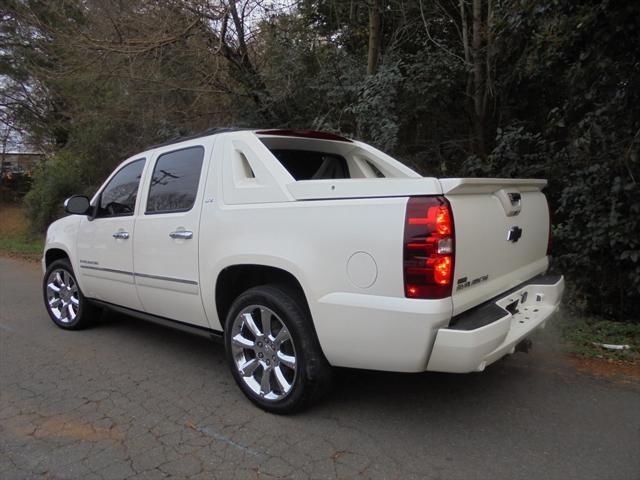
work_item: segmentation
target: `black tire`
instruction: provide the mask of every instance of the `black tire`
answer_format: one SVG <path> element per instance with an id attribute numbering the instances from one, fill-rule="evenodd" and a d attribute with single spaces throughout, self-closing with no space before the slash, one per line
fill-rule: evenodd
<path id="1" fill-rule="evenodd" d="M 245 395 L 257 406 L 272 413 L 283 414 L 296 412 L 319 400 L 330 389 L 332 369 L 323 354 L 313 327 L 312 321 L 302 299 L 284 285 L 265 285 L 249 289 L 236 298 L 227 314 L 224 339 L 227 360 L 234 379 Z M 274 395 L 284 395 L 284 398 L 265 398 L 260 386 L 260 392 L 255 392 L 247 383 L 247 378 L 251 377 L 253 382 L 260 371 L 264 376 L 267 360 L 263 359 L 252 375 L 242 375 L 236 362 L 239 347 L 235 344 L 235 355 L 232 345 L 235 318 L 241 319 L 240 314 L 254 307 L 266 307 L 287 330 L 288 336 L 286 342 L 292 342 L 296 368 L 288 393 L 276 392 L 280 383 L 274 372 L 271 383 L 275 385 Z M 284 346 L 276 347 L 276 338 L 270 346 L 279 350 L 268 350 L 277 354 L 272 357 L 276 362 L 281 348 L 292 348 Z M 287 366 L 272 364 L 273 371 L 280 366 L 280 377 Z M 258 345 L 258 338 L 268 338 L 253 335 L 254 343 Z M 251 350 L 248 346 L 245 351 L 251 355 Z M 264 326 L 260 318 L 260 324 L 264 330 Z M 270 323 L 274 325 L 272 315 Z M 258 360 L 257 353 L 253 360 Z M 276 337 L 274 332 L 270 338 Z M 235 326 L 237 332 L 238 321 Z M 246 361 L 242 352 L 242 359 Z"/>
<path id="2" fill-rule="evenodd" d="M 79 330 L 87 327 L 99 312 L 98 308 L 87 300 L 84 296 L 78 284 L 72 267 L 68 259 L 60 259 L 51 263 L 48 267 L 43 279 L 43 295 L 45 307 L 52 321 L 59 327 L 66 330 Z M 61 278 L 67 279 L 67 283 L 61 282 L 66 287 L 70 287 L 64 293 L 64 299 L 69 301 L 54 302 L 53 305 L 50 301 L 55 290 L 49 288 L 49 284 L 53 282 L 55 288 L 60 288 L 59 282 L 54 279 L 57 272 Z M 73 313 L 69 313 L 68 309 L 61 306 L 65 304 L 73 303 L 72 307 Z M 55 308 L 57 304 L 60 308 Z"/>

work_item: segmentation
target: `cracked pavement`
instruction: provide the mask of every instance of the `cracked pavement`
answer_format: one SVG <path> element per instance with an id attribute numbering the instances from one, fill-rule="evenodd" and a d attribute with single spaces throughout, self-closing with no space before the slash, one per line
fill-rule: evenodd
<path id="1" fill-rule="evenodd" d="M 423 479 L 640 479 L 640 385 L 595 378 L 575 371 L 559 354 L 534 346 L 533 353 L 514 355 L 475 375 L 407 374 L 338 370 L 335 389 L 322 403 L 300 414 L 286 417 L 271 415 L 252 406 L 236 387 L 224 361 L 223 346 L 205 339 L 115 314 L 104 314 L 92 329 L 67 333 L 51 323 L 42 305 L 40 266 L 0 257 L 0 476 L 3 480 L 32 478 L 88 480 L 186 478 L 197 479 L 348 478 Z"/>

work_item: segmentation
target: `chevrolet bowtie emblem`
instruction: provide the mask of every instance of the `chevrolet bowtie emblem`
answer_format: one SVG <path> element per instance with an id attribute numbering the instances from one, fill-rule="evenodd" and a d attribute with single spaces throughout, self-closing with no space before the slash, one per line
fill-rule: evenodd
<path id="1" fill-rule="evenodd" d="M 511 242 L 516 242 L 521 238 L 523 231 L 520 227 L 516 226 L 514 226 L 508 231 L 507 240 Z"/>

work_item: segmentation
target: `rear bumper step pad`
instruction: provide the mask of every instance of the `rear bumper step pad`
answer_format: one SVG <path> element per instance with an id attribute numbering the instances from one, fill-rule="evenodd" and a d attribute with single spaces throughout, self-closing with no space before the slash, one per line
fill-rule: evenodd
<path id="1" fill-rule="evenodd" d="M 506 354 L 514 353 L 516 345 L 534 330 L 543 326 L 548 318 L 557 311 L 564 289 L 564 278 L 560 276 L 538 276 L 486 303 L 457 317 L 449 326 L 438 330 L 426 370 L 457 373 L 480 371 Z"/>
<path id="2" fill-rule="evenodd" d="M 507 314 L 514 313 L 512 303 L 520 303 L 521 298 L 516 295 L 512 295 L 513 301 L 505 308 L 499 306 L 496 302 L 501 299 L 518 291 L 529 285 L 556 285 L 561 279 L 562 275 L 539 275 L 527 281 L 463 313 L 452 318 L 448 328 L 456 330 L 463 330 L 467 331 L 477 329 L 501 319 Z"/>

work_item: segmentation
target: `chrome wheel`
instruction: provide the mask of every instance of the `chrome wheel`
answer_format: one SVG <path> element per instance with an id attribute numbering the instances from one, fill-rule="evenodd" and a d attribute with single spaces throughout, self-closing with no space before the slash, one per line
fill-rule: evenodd
<path id="1" fill-rule="evenodd" d="M 235 366 L 242 380 L 253 393 L 266 400 L 275 401 L 283 399 L 291 392 L 296 379 L 298 362 L 295 348 L 290 332 L 277 314 L 267 307 L 258 305 L 252 305 L 245 308 L 237 315 L 233 321 L 231 333 L 231 351 Z"/>
<path id="2" fill-rule="evenodd" d="M 73 322 L 76 318 L 80 305 L 79 293 L 78 286 L 73 276 L 67 271 L 63 269 L 55 269 L 49 275 L 47 279 L 46 291 L 47 305 L 48 309 L 58 322 L 67 324 Z"/>

